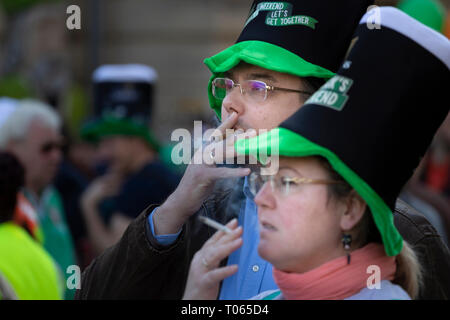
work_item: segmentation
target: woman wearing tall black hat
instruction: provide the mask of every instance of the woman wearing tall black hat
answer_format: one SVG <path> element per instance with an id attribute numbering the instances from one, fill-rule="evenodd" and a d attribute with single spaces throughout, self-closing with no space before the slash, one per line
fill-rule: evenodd
<path id="1" fill-rule="evenodd" d="M 413 299 L 419 295 L 422 275 L 417 256 L 395 227 L 392 214 L 398 194 L 416 167 L 449 110 L 445 102 L 445 87 L 449 84 L 450 43 L 446 38 L 395 9 L 387 7 L 379 9 L 381 29 L 373 30 L 367 28 L 366 21 L 374 12 L 368 12 L 362 19 L 356 33 L 357 40 L 339 71 L 310 98 L 301 109 L 277 128 L 250 141 L 241 140 L 235 145 L 238 153 L 258 156 L 262 153 L 280 157 L 278 173 L 270 175 L 255 171 L 248 179 L 257 204 L 260 233 L 258 253 L 273 265 L 273 277 L 280 290 L 263 292 L 255 298 L 270 299 Z M 201 277 L 202 257 L 240 241 L 240 230 L 230 222 L 231 233 L 217 232 L 205 245 L 193 260 L 185 295 L 189 299 L 200 297 L 207 279 Z M 381 52 L 378 47 L 390 47 L 391 51 Z M 418 82 L 422 78 L 429 79 L 426 83 Z M 433 108 L 423 109 L 426 102 Z M 221 272 L 220 268 L 208 272 Z M 402 121 L 406 114 L 409 121 Z"/>

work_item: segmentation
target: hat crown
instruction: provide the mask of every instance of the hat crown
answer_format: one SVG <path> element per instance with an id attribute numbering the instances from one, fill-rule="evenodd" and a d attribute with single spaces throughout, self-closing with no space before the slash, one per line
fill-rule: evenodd
<path id="1" fill-rule="evenodd" d="M 449 105 L 445 96 L 450 83 L 450 42 L 442 35 L 415 20 L 399 10 L 391 7 L 381 7 L 367 13 L 362 19 L 355 33 L 356 41 L 336 75 L 315 92 L 299 111 L 281 125 L 332 151 L 377 192 L 390 208 L 394 208 L 396 199 L 401 189 L 410 177 L 430 144 L 435 133 L 449 112 Z M 379 28 L 369 28 L 367 24 L 376 16 L 380 25 Z"/>
<path id="2" fill-rule="evenodd" d="M 359 20 L 373 2 L 372 0 L 318 0 L 312 1 L 302 0 L 278 1 L 265 1 L 257 0 L 253 3 L 243 29 L 236 43 L 247 41 L 262 41 L 279 46 L 299 56 L 309 62 L 335 72 L 339 66 L 345 54 L 351 36 Z"/>
<path id="3" fill-rule="evenodd" d="M 104 82 L 143 82 L 152 83 L 156 82 L 158 77 L 155 69 L 149 66 L 141 64 L 131 64 L 113 65 L 103 65 L 99 67 L 94 71 L 93 76 L 93 81 L 97 83 Z"/>
<path id="4" fill-rule="evenodd" d="M 103 65 L 97 68 L 93 73 L 94 91 L 94 108 L 96 117 L 110 117 L 122 119 L 126 119 L 141 123 L 146 123 L 150 122 L 152 108 L 154 84 L 157 80 L 157 73 L 152 67 L 140 64 L 125 64 L 123 65 Z"/>
<path id="5" fill-rule="evenodd" d="M 219 76 L 242 62 L 250 64 L 266 69 L 289 74 L 299 77 L 311 77 L 327 79 L 334 75 L 346 53 L 359 20 L 367 10 L 368 6 L 372 4 L 374 0 L 292 0 L 290 1 L 254 1 L 241 33 L 234 45 L 209 58 L 205 59 L 205 63 L 213 74 L 209 83 L 208 93 L 210 104 L 220 119 L 222 100 L 213 96 L 211 90 L 213 78 Z"/>

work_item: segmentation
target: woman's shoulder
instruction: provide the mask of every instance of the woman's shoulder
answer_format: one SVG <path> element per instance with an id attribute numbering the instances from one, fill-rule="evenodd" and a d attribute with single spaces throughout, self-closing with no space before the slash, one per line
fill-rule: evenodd
<path id="1" fill-rule="evenodd" d="M 411 298 L 405 290 L 400 286 L 395 284 L 388 280 L 381 280 L 379 287 L 370 288 L 366 287 L 356 294 L 352 296 L 345 299 L 346 300 L 411 300 Z"/>
<path id="2" fill-rule="evenodd" d="M 354 295 L 345 299 L 346 300 L 411 300 L 410 296 L 407 293 L 401 286 L 394 284 L 388 280 L 381 280 L 379 287 L 375 287 L 371 289 L 367 287 L 363 288 L 361 291 Z M 261 293 L 249 299 L 252 300 L 282 300 L 284 299 L 283 295 L 280 290 L 269 290 Z"/>

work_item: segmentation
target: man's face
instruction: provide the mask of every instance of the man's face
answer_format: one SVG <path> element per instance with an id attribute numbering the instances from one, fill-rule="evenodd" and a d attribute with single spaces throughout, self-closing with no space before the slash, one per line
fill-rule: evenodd
<path id="1" fill-rule="evenodd" d="M 300 93 L 283 91 L 277 90 L 268 92 L 266 100 L 256 103 L 246 95 L 242 95 L 238 87 L 236 87 L 225 97 L 222 104 L 221 115 L 222 120 L 225 120 L 231 113 L 236 112 L 238 115 L 238 122 L 233 129 L 241 129 L 245 130 L 250 129 L 265 129 L 269 130 L 276 127 L 294 113 L 302 106 L 304 101 Z M 301 79 L 295 76 L 266 69 L 252 65 L 246 64 L 241 64 L 226 73 L 225 77 L 229 78 L 237 83 L 247 80 L 257 80 L 262 81 L 271 86 L 299 90 L 305 90 Z"/>
<path id="2" fill-rule="evenodd" d="M 36 192 L 39 193 L 52 181 L 56 174 L 62 157 L 61 149 L 62 141 L 62 137 L 58 131 L 44 124 L 41 120 L 35 119 L 31 123 L 25 139 L 15 142 L 12 147 L 12 150 L 16 155 L 24 166 L 26 171 L 26 186 Z"/>
<path id="3" fill-rule="evenodd" d="M 114 172 L 121 173 L 127 173 L 129 169 L 129 166 L 133 156 L 133 152 L 134 140 L 136 138 L 131 137 L 116 135 L 118 136 L 111 136 L 102 138 L 99 144 L 99 149 L 100 157 L 109 164 L 109 169 Z"/>

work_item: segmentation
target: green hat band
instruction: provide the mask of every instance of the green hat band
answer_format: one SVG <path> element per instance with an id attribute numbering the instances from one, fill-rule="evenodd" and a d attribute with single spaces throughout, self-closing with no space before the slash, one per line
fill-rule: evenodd
<path id="1" fill-rule="evenodd" d="M 237 65 L 242 61 L 254 65 L 270 70 L 290 74 L 301 77 L 315 77 L 328 79 L 335 75 L 334 73 L 324 68 L 306 61 L 297 55 L 279 46 L 265 42 L 251 40 L 253 41 L 244 41 L 234 44 L 221 52 L 211 57 L 204 60 L 204 62 L 213 74 L 209 80 L 208 89 L 208 95 L 211 108 L 215 111 L 220 120 L 221 112 L 222 99 L 215 98 L 212 94 L 211 86 L 214 79 Z"/>
<path id="2" fill-rule="evenodd" d="M 321 156 L 327 159 L 332 167 L 351 185 L 366 202 L 370 209 L 376 226 L 380 233 L 384 245 L 385 251 L 388 256 L 393 256 L 397 255 L 401 252 L 403 244 L 403 239 L 394 224 L 392 211 L 379 195 L 362 179 L 351 169 L 334 153 L 328 149 L 320 146 L 298 134 L 284 128 L 278 128 L 262 134 L 254 138 L 238 140 L 235 145 L 238 154 L 255 155 L 264 164 L 265 160 L 258 155 L 261 154 L 270 156 L 272 151 L 272 146 L 278 146 L 278 152 L 279 156 L 294 157 Z"/>
<path id="3" fill-rule="evenodd" d="M 143 124 L 139 124 L 134 121 L 127 119 L 112 117 L 103 117 L 84 126 L 81 131 L 81 137 L 86 140 L 95 142 L 104 137 L 118 135 L 141 137 L 142 138 L 157 151 L 160 149 L 160 145 L 152 134 L 147 126 Z"/>

